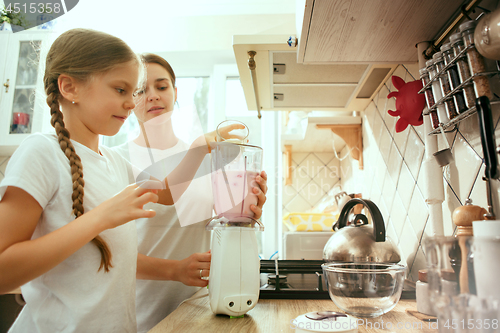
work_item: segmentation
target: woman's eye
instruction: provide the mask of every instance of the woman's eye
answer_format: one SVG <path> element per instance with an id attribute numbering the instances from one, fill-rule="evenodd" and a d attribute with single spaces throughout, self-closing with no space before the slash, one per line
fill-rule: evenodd
<path id="1" fill-rule="evenodd" d="M 169 87 L 165 86 L 162 86 L 157 88 L 160 90 L 165 90 Z"/>
<path id="2" fill-rule="evenodd" d="M 136 91 L 134 94 L 134 96 L 138 96 L 143 94 L 144 92 L 144 90 L 138 90 L 140 91 Z"/>

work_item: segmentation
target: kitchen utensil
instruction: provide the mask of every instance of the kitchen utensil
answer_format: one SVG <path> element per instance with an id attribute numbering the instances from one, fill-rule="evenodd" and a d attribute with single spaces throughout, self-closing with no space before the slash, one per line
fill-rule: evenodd
<path id="1" fill-rule="evenodd" d="M 332 332 L 341 333 L 354 333 L 358 332 L 358 324 L 357 319 L 343 313 L 328 311 L 316 311 L 301 315 L 291 321 L 291 328 L 295 330 L 298 333 L 314 333 L 318 332 L 327 333 Z"/>
<path id="2" fill-rule="evenodd" d="M 460 260 L 460 247 L 458 238 L 454 237 L 435 236 L 426 238 L 424 242 L 424 246 L 427 264 L 428 293 L 427 297 L 430 301 L 432 312 L 438 317 L 439 332 L 444 332 L 449 328 L 451 333 L 456 330 L 451 329 L 451 325 L 445 327 L 446 323 L 452 323 L 453 306 L 455 297 L 459 294 L 459 289 L 456 281 L 458 275 L 456 270 L 457 260 Z M 465 296 L 470 294 L 461 294 Z"/>
<path id="3" fill-rule="evenodd" d="M 482 299 L 474 295 L 468 294 L 461 294 L 449 300 L 449 304 L 442 304 L 439 306 L 440 310 L 438 317 L 437 323 L 434 327 L 440 332 L 461 333 L 494 332 L 498 332 L 498 318 L 500 318 L 499 303 L 491 299 Z M 491 323 L 494 323 L 492 327 Z"/>
<path id="4" fill-rule="evenodd" d="M 500 256 L 500 236 L 493 237 L 474 237 L 473 239 L 472 250 L 474 254 L 474 271 L 476 276 L 477 286 L 477 296 L 481 298 L 486 298 L 490 297 L 500 302 L 500 285 L 497 277 L 500 275 L 500 264 L 499 260 Z"/>
<path id="5" fill-rule="evenodd" d="M 500 200 L 498 192 L 499 186 L 499 177 L 497 153 L 496 154 L 495 134 L 494 130 L 490 103 L 488 97 L 482 96 L 476 100 L 476 106 L 479 122 L 479 127 L 481 140 L 483 151 L 485 167 L 485 178 L 487 189 L 488 215 L 485 218 L 493 220 L 495 219 L 495 214 L 500 214 Z"/>
<path id="6" fill-rule="evenodd" d="M 395 307 L 401 296 L 404 282 L 406 268 L 404 265 L 396 264 L 368 263 L 326 263 L 322 265 L 323 269 L 323 273 L 327 282 L 330 297 L 337 306 L 342 310 L 354 316 L 361 317 L 377 317 L 391 310 Z"/>
<path id="7" fill-rule="evenodd" d="M 334 196 L 337 203 L 338 211 L 341 211 L 345 204 L 351 199 L 353 199 L 345 192 L 343 191 Z"/>
<path id="8" fill-rule="evenodd" d="M 450 121 L 447 113 L 447 109 L 444 102 L 437 106 L 437 111 L 439 122 L 444 124 Z M 433 97 L 436 102 L 442 99 L 443 95 L 442 94 L 440 85 L 439 80 L 434 80 L 431 86 Z M 429 75 L 429 79 L 431 80 L 435 78 L 437 74 L 437 70 L 433 59 L 431 59 L 426 62 L 426 67 L 428 71 Z"/>
<path id="9" fill-rule="evenodd" d="M 478 21 L 474 32 L 474 36 L 475 46 L 478 52 L 482 55 L 487 58 L 496 60 L 500 60 L 500 7 L 494 11 L 490 13 L 485 15 Z"/>
<path id="10" fill-rule="evenodd" d="M 258 302 L 260 286 L 258 246 L 255 231 L 264 229 L 263 225 L 254 218 L 254 214 L 250 209 L 251 204 L 257 204 L 257 197 L 252 190 L 255 185 L 255 177 L 261 172 L 262 156 L 262 148 L 248 145 L 231 143 L 226 140 L 212 145 L 211 155 L 212 167 L 212 186 L 214 197 L 214 205 L 217 216 L 208 222 L 206 229 L 212 230 L 211 265 L 209 280 L 209 291 L 210 305 L 214 314 L 223 314 L 231 316 L 241 316 L 253 308 Z"/>
<path id="11" fill-rule="evenodd" d="M 479 237 L 500 237 L 500 220 L 479 220 L 477 221 L 473 221 L 473 230 L 474 236 Z"/>
<path id="12" fill-rule="evenodd" d="M 260 286 L 258 246 L 254 228 L 250 227 L 235 226 L 225 227 L 218 226 L 212 227 L 207 226 L 208 230 L 213 230 L 211 252 L 211 263 L 209 279 L 209 295 L 211 311 L 215 314 L 223 314 L 231 316 L 241 316 L 253 308 L 258 303 Z"/>
<path id="13" fill-rule="evenodd" d="M 467 58 L 470 70 L 473 76 L 474 88 L 477 97 L 484 96 L 491 98 L 492 94 L 490 85 L 488 77 L 481 75 L 475 75 L 481 73 L 486 72 L 486 69 L 483 56 L 479 53 L 475 47 L 472 47 L 467 49 Z M 475 41 L 474 38 L 474 33 L 477 23 L 474 19 L 463 23 L 459 27 L 460 31 L 462 35 L 465 47 L 474 46 Z"/>
<path id="14" fill-rule="evenodd" d="M 443 167 L 447 165 L 453 161 L 454 160 L 453 155 L 452 155 L 450 146 L 444 133 L 444 130 L 442 126 L 439 126 L 440 132 L 445 143 L 446 147 L 446 148 L 439 151 L 433 154 L 437 161 L 440 166 Z"/>
<path id="15" fill-rule="evenodd" d="M 467 293 L 471 292 L 475 295 L 476 286 L 474 276 L 474 274 L 468 274 L 472 272 L 472 264 L 468 261 L 470 250 L 466 243 L 467 238 L 473 235 L 472 224 L 474 220 L 481 220 L 487 212 L 484 208 L 472 204 L 472 200 L 467 199 L 465 205 L 457 208 L 453 211 L 452 218 L 453 221 L 457 227 L 456 237 L 458 238 L 461 254 L 461 264 L 459 276 L 460 293 Z"/>
<path id="16" fill-rule="evenodd" d="M 438 318 L 441 326 L 447 321 L 452 322 L 447 312 L 454 297 L 459 294 L 459 290 L 457 282 L 458 271 L 457 262 L 460 258 L 461 252 L 458 238 L 452 236 L 448 237 L 442 236 L 427 237 L 424 241 L 424 247 L 427 265 L 428 296 L 433 312 Z M 473 237 L 467 237 L 466 244 L 471 238 Z M 462 258 L 462 263 L 467 261 Z"/>
<path id="17" fill-rule="evenodd" d="M 329 240 L 325 246 L 323 253 L 323 257 L 326 261 L 362 263 L 363 262 L 396 263 L 401 259 L 398 248 L 394 244 L 385 234 L 385 225 L 380 210 L 371 200 L 355 198 L 348 201 L 343 207 L 336 225 L 338 230 Z M 363 214 L 353 214 L 351 220 L 351 225 L 346 226 L 350 211 L 354 206 L 361 204 L 368 210 L 373 224 L 368 224 L 368 218 Z"/>
<path id="18" fill-rule="evenodd" d="M 481 220 L 473 222 L 474 238 L 472 248 L 474 255 L 474 270 L 476 278 L 477 296 L 482 297 L 495 296 L 500 302 L 500 286 L 498 283 L 498 276 L 500 273 L 500 263 L 498 259 L 500 255 L 500 220 Z"/>
<path id="19" fill-rule="evenodd" d="M 262 155 L 262 148 L 255 146 L 240 144 L 236 144 L 225 142 L 214 143 L 211 151 L 212 173 L 212 188 L 214 197 L 215 209 L 217 215 L 225 217 L 233 222 L 244 222 L 255 223 L 254 214 L 250 209 L 250 205 L 257 205 L 257 195 L 253 193 L 252 188 L 256 185 L 255 178 L 261 173 Z"/>
<path id="20" fill-rule="evenodd" d="M 418 271 L 418 280 L 416 283 L 416 293 L 417 311 L 420 313 L 432 316 L 435 316 L 435 313 L 431 304 L 429 297 L 429 286 L 427 278 L 427 269 L 422 269 Z"/>

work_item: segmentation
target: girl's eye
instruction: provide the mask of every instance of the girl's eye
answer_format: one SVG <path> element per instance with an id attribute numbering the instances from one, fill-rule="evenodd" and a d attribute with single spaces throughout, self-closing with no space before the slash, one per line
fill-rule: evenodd
<path id="1" fill-rule="evenodd" d="M 125 90 L 121 88 L 116 88 L 117 92 L 121 93 L 120 94 L 125 92 Z"/>
<path id="2" fill-rule="evenodd" d="M 165 86 L 161 86 L 157 88 L 160 90 L 165 90 L 169 87 Z"/>

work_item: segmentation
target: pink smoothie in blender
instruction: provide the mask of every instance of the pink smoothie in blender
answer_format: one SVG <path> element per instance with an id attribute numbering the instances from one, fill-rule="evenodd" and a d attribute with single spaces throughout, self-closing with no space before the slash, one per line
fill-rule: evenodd
<path id="1" fill-rule="evenodd" d="M 217 200 L 215 200 L 215 209 L 218 214 L 221 214 L 229 219 L 233 220 L 238 217 L 254 217 L 254 212 L 250 209 L 250 205 L 257 205 L 257 195 L 253 193 L 252 188 L 258 185 L 255 180 L 259 173 L 253 171 L 235 170 L 228 170 L 224 172 L 220 168 L 212 175 L 213 189 L 217 196 Z"/>

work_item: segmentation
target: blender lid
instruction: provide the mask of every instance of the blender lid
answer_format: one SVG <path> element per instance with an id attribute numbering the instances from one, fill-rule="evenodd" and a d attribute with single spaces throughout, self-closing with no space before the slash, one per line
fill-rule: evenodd
<path id="1" fill-rule="evenodd" d="M 256 231 L 264 231 L 264 226 L 261 221 L 252 218 L 246 217 L 235 217 L 230 220 L 226 217 L 220 215 L 211 219 L 210 219 L 205 228 L 207 230 L 211 230 L 231 228 L 240 227 L 238 228 L 252 229 Z"/>

